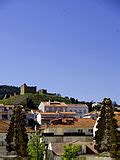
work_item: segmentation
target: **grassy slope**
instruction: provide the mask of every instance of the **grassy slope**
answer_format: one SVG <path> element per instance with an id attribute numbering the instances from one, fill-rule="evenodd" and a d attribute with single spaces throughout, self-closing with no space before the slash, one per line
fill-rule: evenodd
<path id="1" fill-rule="evenodd" d="M 71 103 L 69 99 L 63 97 L 55 96 L 48 95 L 42 94 L 30 94 L 32 93 L 28 94 L 20 95 L 13 96 L 9 98 L 2 100 L 0 100 L 0 103 L 7 104 L 21 104 L 25 106 L 26 104 L 26 102 L 27 98 L 32 99 L 35 105 L 39 105 L 41 101 L 50 101 L 48 100 L 55 101 L 59 101 L 63 102 L 62 101 L 66 103 Z"/>

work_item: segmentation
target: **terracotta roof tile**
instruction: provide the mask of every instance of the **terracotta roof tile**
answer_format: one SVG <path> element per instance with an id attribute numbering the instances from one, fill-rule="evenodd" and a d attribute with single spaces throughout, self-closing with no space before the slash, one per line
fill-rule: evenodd
<path id="1" fill-rule="evenodd" d="M 75 127 L 84 128 L 93 128 L 95 124 L 96 120 L 94 120 L 90 118 L 77 118 L 77 121 L 74 121 L 74 123 L 69 125 L 60 124 L 54 125 L 52 124 L 47 127 L 50 128 L 48 127 L 52 128 L 57 127 L 72 128 L 77 128 Z"/>
<path id="2" fill-rule="evenodd" d="M 85 104 L 67 104 L 68 107 L 89 107 Z"/>
<path id="3" fill-rule="evenodd" d="M 54 106 L 59 107 L 67 107 L 67 105 L 63 102 L 42 102 L 45 106 L 54 107 L 52 106 L 56 107 Z"/>
<path id="4" fill-rule="evenodd" d="M 0 133 L 6 133 L 9 127 L 9 125 L 10 121 L 6 120 L 7 121 L 3 120 L 0 120 Z"/>

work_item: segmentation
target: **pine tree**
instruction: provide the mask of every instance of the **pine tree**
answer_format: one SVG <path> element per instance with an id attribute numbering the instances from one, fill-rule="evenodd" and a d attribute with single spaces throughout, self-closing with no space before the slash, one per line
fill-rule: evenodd
<path id="1" fill-rule="evenodd" d="M 26 132 L 25 123 L 26 125 L 24 118 L 24 117 L 21 106 L 16 106 L 14 110 L 14 113 L 11 119 L 10 125 L 8 131 L 8 133 L 6 137 L 7 146 L 9 147 L 7 147 L 8 149 L 6 150 L 10 151 L 15 150 L 18 156 L 22 156 L 23 157 L 27 156 L 27 150 L 28 136 Z M 11 146 L 12 143 L 12 148 Z"/>

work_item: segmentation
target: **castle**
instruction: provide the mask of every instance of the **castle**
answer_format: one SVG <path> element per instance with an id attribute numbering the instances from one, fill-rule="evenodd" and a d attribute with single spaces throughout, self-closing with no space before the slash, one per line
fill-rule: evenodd
<path id="1" fill-rule="evenodd" d="M 20 94 L 23 95 L 26 93 L 36 93 L 37 91 L 37 87 L 35 85 L 34 87 L 32 86 L 33 87 L 28 86 L 24 83 L 25 84 L 21 85 L 20 90 Z"/>

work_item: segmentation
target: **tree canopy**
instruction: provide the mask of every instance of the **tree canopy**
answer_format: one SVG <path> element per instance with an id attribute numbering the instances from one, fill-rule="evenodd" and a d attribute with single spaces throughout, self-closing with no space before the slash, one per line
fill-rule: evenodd
<path id="1" fill-rule="evenodd" d="M 77 144 L 67 144 L 69 145 L 65 145 L 64 148 L 64 152 L 62 158 L 64 160 L 69 160 L 73 159 L 73 160 L 78 156 L 81 154 L 82 149 L 81 145 Z"/>
<path id="2" fill-rule="evenodd" d="M 30 138 L 28 144 L 28 154 L 32 160 L 37 160 L 35 159 L 39 160 L 43 160 L 45 152 L 45 147 L 44 138 L 42 136 L 41 137 L 39 133 L 33 133 Z"/>

